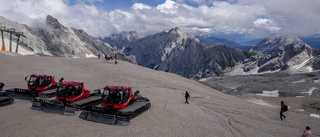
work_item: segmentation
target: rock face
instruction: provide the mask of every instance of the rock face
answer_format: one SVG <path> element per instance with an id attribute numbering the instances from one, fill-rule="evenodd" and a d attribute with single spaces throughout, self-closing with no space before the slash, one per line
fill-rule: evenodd
<path id="1" fill-rule="evenodd" d="M 72 57 L 86 57 L 92 55 L 97 55 L 103 53 L 103 54 L 112 55 L 112 50 L 110 46 L 97 39 L 92 37 L 82 30 L 78 30 L 74 28 L 68 28 L 64 26 L 56 19 L 49 15 L 48 15 L 46 19 L 46 24 L 45 28 L 42 28 L 34 29 L 33 33 L 38 36 L 45 42 L 47 46 L 49 51 L 50 51 L 55 55 L 59 56 Z"/>
<path id="2" fill-rule="evenodd" d="M 0 27 L 12 28 L 15 29 L 16 32 L 23 32 L 23 34 L 27 37 L 25 38 L 21 38 L 19 41 L 19 45 L 24 47 L 36 53 L 41 53 L 47 55 L 52 55 L 48 50 L 48 49 L 45 42 L 40 38 L 32 33 L 32 29 L 30 28 L 26 25 L 22 25 L 12 21 L 8 20 L 5 18 L 0 16 Z M 4 33 L 4 38 L 10 39 L 8 38 L 10 37 L 8 33 Z M 12 37 L 13 41 L 16 42 L 17 40 L 17 38 L 16 37 Z M 7 45 L 9 45 L 9 43 L 4 43 Z"/>
<path id="3" fill-rule="evenodd" d="M 234 66 L 238 62 L 246 58 L 247 58 L 242 50 L 230 48 L 220 44 L 213 45 L 209 46 L 205 46 L 199 42 L 199 40 L 193 36 L 180 30 L 178 27 L 172 29 L 167 32 L 163 32 L 148 36 L 143 38 L 131 40 L 131 42 L 123 37 L 118 37 L 118 40 L 114 39 L 113 41 L 117 41 L 123 44 L 117 47 L 125 46 L 124 52 L 127 54 L 134 55 L 139 65 L 154 69 L 173 73 L 189 78 L 198 78 L 209 77 L 223 74 L 225 68 Z"/>
<path id="4" fill-rule="evenodd" d="M 130 43 L 134 42 L 139 39 L 143 37 L 139 35 L 138 34 L 136 31 L 132 31 L 126 32 L 128 31 L 123 31 L 122 33 L 116 34 L 112 34 L 111 36 L 102 38 L 102 42 L 103 41 L 110 44 L 111 46 L 116 47 L 121 49 L 126 46 L 127 46 L 128 43 Z"/>
<path id="5" fill-rule="evenodd" d="M 68 28 L 64 26 L 56 19 L 48 14 L 44 27 L 40 28 L 31 28 L 25 25 L 18 24 L 18 23 L 7 20 L 0 16 L 0 26 L 3 26 L 7 28 L 14 28 L 18 32 L 23 32 L 26 38 L 20 39 L 19 45 L 26 47 L 31 50 L 37 54 L 52 55 L 56 56 L 69 57 L 94 57 L 100 54 L 110 56 L 114 56 L 114 52 L 115 52 L 109 44 L 105 43 L 99 39 L 91 36 L 84 31 L 72 27 Z M 133 63 L 136 62 L 134 57 L 121 56 L 120 60 L 126 60 Z M 9 38 L 8 33 L 4 37 Z M 119 55 L 123 55 L 120 52 Z"/>
<path id="6" fill-rule="evenodd" d="M 253 49 L 261 53 L 256 56 L 251 57 L 240 64 L 232 71 L 239 71 L 239 67 L 244 72 L 249 72 L 246 74 L 254 74 L 258 73 L 271 72 L 286 71 L 290 73 L 307 72 L 311 72 L 319 69 L 317 63 L 319 59 L 318 58 L 319 53 L 317 52 L 308 45 L 303 42 L 303 41 L 296 37 L 283 35 L 279 34 L 276 34 L 264 39 L 256 45 Z"/>
<path id="7" fill-rule="evenodd" d="M 305 44 L 302 40 L 297 37 L 285 35 L 279 34 L 275 34 L 271 36 L 266 38 L 261 41 L 255 46 L 254 45 L 253 50 L 256 50 L 261 52 L 265 54 L 273 54 L 280 48 L 278 47 L 282 47 L 290 45 L 296 45 L 300 47 L 294 47 L 297 48 L 304 46 Z"/>

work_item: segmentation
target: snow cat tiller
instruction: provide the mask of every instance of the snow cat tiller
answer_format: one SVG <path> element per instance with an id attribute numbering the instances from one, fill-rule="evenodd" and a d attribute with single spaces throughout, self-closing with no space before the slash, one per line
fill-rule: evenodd
<path id="1" fill-rule="evenodd" d="M 140 96 L 138 91 L 134 94 L 132 94 L 131 87 L 119 86 L 113 86 L 109 87 L 107 86 L 104 90 L 102 95 L 101 104 L 96 106 L 88 106 L 83 109 L 79 117 L 86 120 L 104 123 L 107 124 L 117 125 L 121 125 L 125 126 L 129 124 L 131 119 L 145 111 L 150 108 L 151 104 L 149 100 L 149 99 Z"/>
<path id="2" fill-rule="evenodd" d="M 0 107 L 3 106 L 5 106 L 13 103 L 14 101 L 14 93 L 9 92 L 5 90 L 6 91 L 2 92 L 0 90 Z"/>
<path id="3" fill-rule="evenodd" d="M 36 97 L 36 98 L 32 100 L 32 105 L 31 109 L 38 110 L 51 113 L 63 114 L 64 115 L 71 116 L 75 115 L 75 111 L 83 109 L 85 106 L 90 105 L 95 105 L 99 104 L 101 99 L 100 92 L 99 90 L 91 91 L 84 88 L 84 84 L 81 82 L 66 81 L 68 82 L 61 82 L 58 87 L 56 93 L 56 97 L 54 98 L 46 98 Z"/>
<path id="4" fill-rule="evenodd" d="M 54 97 L 56 93 L 56 90 L 55 89 L 51 89 L 44 91 L 43 90 L 40 94 L 39 92 L 35 90 L 31 90 L 18 88 L 14 88 L 12 89 L 8 89 L 7 91 L 15 94 L 16 95 L 15 98 L 24 99 L 30 99 L 28 100 L 32 99 L 33 96 L 38 96 L 43 98 L 47 98 Z"/>
<path id="5" fill-rule="evenodd" d="M 71 116 L 75 115 L 76 107 L 73 106 L 65 102 L 54 99 L 46 99 L 37 97 L 33 100 L 32 101 L 32 105 L 31 109 L 42 111 L 50 113 L 55 113 L 64 115 Z"/>

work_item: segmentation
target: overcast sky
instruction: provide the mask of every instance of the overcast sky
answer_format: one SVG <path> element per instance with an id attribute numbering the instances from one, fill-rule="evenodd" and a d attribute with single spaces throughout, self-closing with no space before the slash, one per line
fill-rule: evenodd
<path id="1" fill-rule="evenodd" d="M 63 24 L 68 27 L 75 27 L 86 31 L 93 36 L 106 36 L 123 31 L 135 30 L 142 34 L 153 34 L 162 31 L 167 31 L 176 26 L 185 31 L 192 34 L 202 34 L 229 35 L 240 36 L 248 38 L 262 38 L 274 33 L 281 33 L 298 36 L 310 36 L 320 31 L 320 0 L 0 0 L 0 15 L 10 20 L 29 25 L 39 27 L 44 26 L 45 19 L 48 14 L 56 18 Z"/>

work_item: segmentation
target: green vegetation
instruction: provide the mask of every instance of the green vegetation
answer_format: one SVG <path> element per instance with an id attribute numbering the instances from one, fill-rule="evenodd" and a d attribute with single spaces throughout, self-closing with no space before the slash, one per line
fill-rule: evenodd
<path id="1" fill-rule="evenodd" d="M 251 49 L 248 51 L 243 51 L 245 56 L 248 57 L 254 56 L 259 54 L 259 52 Z"/>

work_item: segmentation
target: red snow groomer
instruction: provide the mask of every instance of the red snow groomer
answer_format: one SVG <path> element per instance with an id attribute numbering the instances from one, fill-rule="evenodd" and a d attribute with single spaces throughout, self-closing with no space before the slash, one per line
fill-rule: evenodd
<path id="1" fill-rule="evenodd" d="M 79 117 L 82 119 L 109 124 L 118 125 L 127 125 L 130 123 L 130 119 L 135 118 L 133 117 L 137 116 L 146 110 L 150 108 L 151 104 L 148 98 L 142 97 L 139 93 L 139 91 L 136 91 L 133 95 L 131 87 L 121 86 L 106 86 L 103 91 L 102 93 L 101 104 L 96 106 L 88 106 L 83 109 Z"/>
<path id="2" fill-rule="evenodd" d="M 38 110 L 53 113 L 57 113 L 65 115 L 75 115 L 75 111 L 78 109 L 82 109 L 84 106 L 89 105 L 96 104 L 100 103 L 101 98 L 100 93 L 100 91 L 92 91 L 85 89 L 84 84 L 83 82 L 65 81 L 67 82 L 61 82 L 58 87 L 56 91 L 56 97 L 54 98 L 49 98 L 51 99 L 45 98 L 37 97 L 33 100 L 32 101 L 33 104 L 31 108 L 35 110 Z"/>
<path id="3" fill-rule="evenodd" d="M 57 83 L 54 79 L 54 76 L 48 75 L 33 74 L 29 76 L 27 76 L 25 77 L 25 81 L 27 81 L 27 89 L 17 88 L 6 90 L 12 92 L 13 92 L 17 95 L 26 95 L 34 97 L 38 96 L 47 97 L 51 97 L 55 96 L 56 91 L 55 88 L 57 87 Z M 19 98 L 21 98 L 23 96 L 15 96 Z M 38 94 L 41 93 L 41 95 Z"/>

